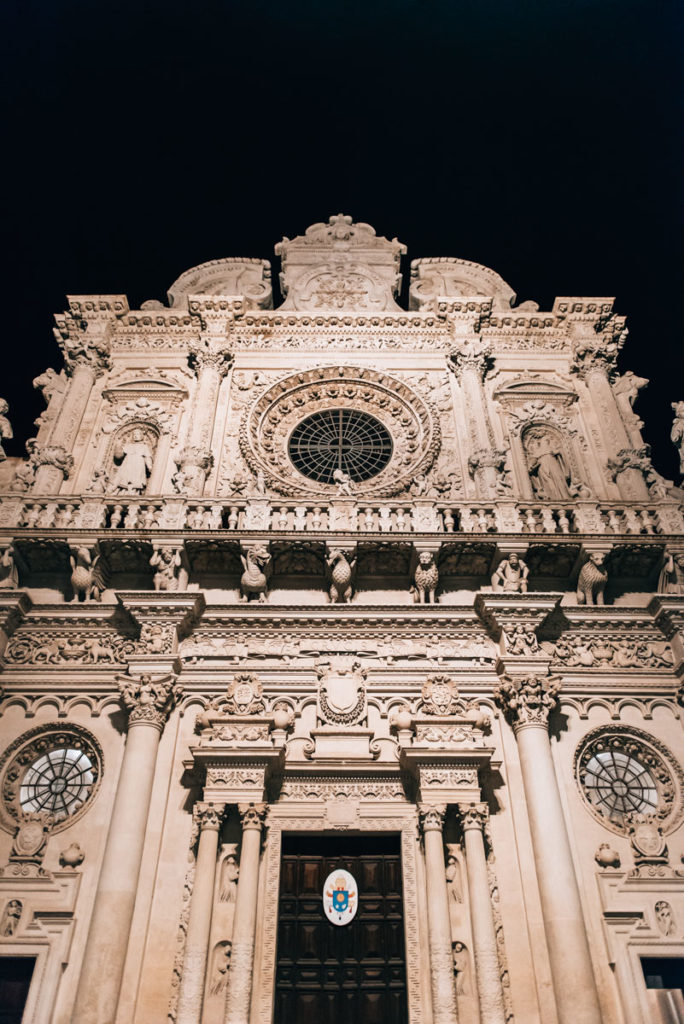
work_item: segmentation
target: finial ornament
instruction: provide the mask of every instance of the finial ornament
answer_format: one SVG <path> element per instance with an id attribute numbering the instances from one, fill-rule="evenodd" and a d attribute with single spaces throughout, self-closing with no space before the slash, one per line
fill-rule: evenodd
<path id="1" fill-rule="evenodd" d="M 549 713 L 557 706 L 560 683 L 556 677 L 531 676 L 513 679 L 504 675 L 494 690 L 494 698 L 515 730 L 528 726 L 547 726 Z"/>
<path id="2" fill-rule="evenodd" d="M 149 674 L 144 674 L 137 678 L 118 676 L 116 680 L 119 688 L 122 703 L 129 713 L 129 726 L 140 723 L 152 725 L 162 731 L 169 715 L 182 693 L 182 685 L 176 682 L 177 678 L 174 673 L 152 679 Z"/>

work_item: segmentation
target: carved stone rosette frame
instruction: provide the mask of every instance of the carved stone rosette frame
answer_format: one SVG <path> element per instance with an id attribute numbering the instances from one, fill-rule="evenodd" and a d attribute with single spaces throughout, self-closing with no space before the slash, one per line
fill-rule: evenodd
<path id="1" fill-rule="evenodd" d="M 282 832 L 324 832 L 338 827 L 363 832 L 398 832 L 401 837 L 401 848 L 408 1011 L 410 1024 L 421 1024 L 430 1018 L 424 1011 L 430 1004 L 429 975 L 421 975 L 421 949 L 427 949 L 426 916 L 422 879 L 418 878 L 417 811 L 415 805 L 403 801 L 386 810 L 387 816 L 382 815 L 382 805 L 369 801 L 366 806 L 359 800 L 354 821 L 336 824 L 330 821 L 328 806 L 324 801 L 314 807 L 309 801 L 306 816 L 288 800 L 269 806 L 269 827 L 263 863 L 258 918 L 261 923 L 255 956 L 252 1013 L 251 1018 L 261 1024 L 273 1024 Z"/>
<path id="2" fill-rule="evenodd" d="M 302 372 L 280 381 L 264 392 L 246 412 L 240 430 L 240 447 L 246 463 L 263 471 L 271 487 L 291 497 L 296 496 L 331 498 L 337 493 L 336 485 L 319 483 L 304 476 L 295 468 L 288 455 L 288 441 L 293 429 L 304 417 L 321 410 L 341 408 L 361 408 L 376 417 L 389 431 L 393 442 L 393 453 L 387 466 L 373 478 L 353 487 L 365 496 L 386 497 L 404 492 L 417 476 L 429 471 L 441 447 L 439 416 L 426 398 L 420 396 L 399 379 L 365 368 L 350 366 L 328 366 Z"/>

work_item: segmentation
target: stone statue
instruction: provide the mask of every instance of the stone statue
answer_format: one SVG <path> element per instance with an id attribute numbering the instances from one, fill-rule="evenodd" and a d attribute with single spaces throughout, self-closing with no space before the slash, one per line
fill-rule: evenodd
<path id="1" fill-rule="evenodd" d="M 515 552 L 501 561 L 491 578 L 492 592 L 517 593 L 527 593 L 529 569 L 526 564 Z"/>
<path id="2" fill-rule="evenodd" d="M 603 564 L 605 555 L 593 551 L 582 567 L 579 574 L 576 594 L 578 604 L 597 605 L 604 605 L 604 591 L 608 576 Z"/>
<path id="3" fill-rule="evenodd" d="M 419 555 L 419 561 L 414 576 L 415 585 L 410 589 L 415 603 L 435 603 L 439 576 L 433 553 L 428 551 L 422 551 Z"/>
<path id="4" fill-rule="evenodd" d="M 469 954 L 467 948 L 463 942 L 457 940 L 452 942 L 453 967 L 456 980 L 456 989 L 457 995 L 466 995 L 470 993 L 469 972 Z"/>
<path id="5" fill-rule="evenodd" d="M 446 879 L 451 899 L 457 903 L 463 903 L 460 866 L 457 859 L 452 852 L 447 856 Z"/>
<path id="6" fill-rule="evenodd" d="M 11 544 L 2 548 L 0 552 L 0 589 L 16 589 L 19 585 L 18 570 L 16 564 L 13 546 Z"/>
<path id="7" fill-rule="evenodd" d="M 52 367 L 48 367 L 45 371 L 33 380 L 33 387 L 41 390 L 45 402 L 49 405 L 55 392 L 64 390 L 64 379 Z"/>
<path id="8" fill-rule="evenodd" d="M 102 592 L 106 587 L 106 578 L 105 567 L 102 557 L 99 553 L 93 556 L 87 547 L 79 547 L 71 550 L 70 561 L 72 571 L 70 580 L 74 593 L 73 601 L 101 600 Z"/>
<path id="9" fill-rule="evenodd" d="M 10 423 L 6 416 L 9 409 L 8 402 L 4 399 L 0 398 L 0 461 L 6 460 L 6 454 L 2 446 L 3 439 L 13 439 L 13 431 Z"/>
<path id="10" fill-rule="evenodd" d="M 659 576 L 657 588 L 657 592 L 663 594 L 684 594 L 684 553 L 677 553 L 673 555 L 671 552 L 666 551 L 664 555 L 664 564 Z"/>
<path id="11" fill-rule="evenodd" d="M 173 548 L 160 548 L 155 551 L 150 559 L 150 566 L 156 570 L 153 579 L 154 591 L 177 591 L 179 587 L 179 571 L 181 564 L 180 550 Z"/>
<path id="12" fill-rule="evenodd" d="M 11 899 L 6 905 L 0 923 L 0 937 L 11 937 L 15 935 L 17 930 L 23 907 L 21 901 L 17 899 Z"/>
<path id="13" fill-rule="evenodd" d="M 152 451 L 149 445 L 145 440 L 143 432 L 140 428 L 136 428 L 130 435 L 130 439 L 116 445 L 113 452 L 114 463 L 117 467 L 112 475 L 110 491 L 114 494 L 133 493 L 141 494 L 145 491 L 148 479 L 152 471 L 153 457 Z"/>
<path id="14" fill-rule="evenodd" d="M 107 492 L 108 478 L 107 471 L 103 468 L 96 468 L 93 473 L 93 477 L 86 490 L 87 493 L 96 494 L 103 494 Z"/>
<path id="15" fill-rule="evenodd" d="M 337 494 L 339 495 L 352 496 L 351 487 L 351 476 L 339 468 L 338 468 L 333 471 L 333 480 L 337 487 Z"/>
<path id="16" fill-rule="evenodd" d="M 329 597 L 331 603 L 348 603 L 351 599 L 353 593 L 352 580 L 356 562 L 355 558 L 348 559 L 344 551 L 332 549 L 326 557 L 326 564 L 330 580 Z"/>
<path id="17" fill-rule="evenodd" d="M 264 545 L 259 545 L 246 548 L 245 553 L 240 555 L 244 571 L 240 579 L 241 600 L 247 601 L 256 597 L 260 603 L 266 602 L 268 587 L 268 579 L 267 574 L 271 558 L 270 553 Z"/>
<path id="18" fill-rule="evenodd" d="M 549 433 L 535 434 L 529 440 L 527 445 L 529 456 L 529 470 L 536 496 L 542 498 L 554 500 L 565 500 L 574 496 L 570 474 L 560 444 L 555 441 Z"/>
<path id="19" fill-rule="evenodd" d="M 239 868 L 235 854 L 229 854 L 223 861 L 221 869 L 219 895 L 221 902 L 235 902 L 237 891 L 237 885 L 239 874 Z"/>
<path id="20" fill-rule="evenodd" d="M 662 900 L 655 902 L 655 916 L 659 931 L 666 936 L 675 934 L 675 923 L 672 908 L 669 902 Z"/>
<path id="21" fill-rule="evenodd" d="M 679 450 L 680 460 L 680 473 L 684 475 L 684 401 L 671 404 L 675 415 L 673 426 L 671 432 L 671 440 Z"/>
<path id="22" fill-rule="evenodd" d="M 210 995 L 216 995 L 221 994 L 227 987 L 232 947 L 231 942 L 227 941 L 218 942 L 213 952 L 210 988 Z"/>
<path id="23" fill-rule="evenodd" d="M 10 485 L 10 491 L 22 493 L 27 492 L 34 481 L 35 475 L 35 467 L 32 461 L 29 460 L 20 464 L 15 471 L 14 477 Z"/>

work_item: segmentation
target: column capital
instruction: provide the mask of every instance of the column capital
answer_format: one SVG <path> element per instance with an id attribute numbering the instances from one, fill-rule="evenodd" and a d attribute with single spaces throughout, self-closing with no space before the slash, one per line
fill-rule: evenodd
<path id="1" fill-rule="evenodd" d="M 128 714 L 128 728 L 139 724 L 152 726 L 162 732 L 169 715 L 183 692 L 182 684 L 177 683 L 177 676 L 173 673 L 155 678 L 145 673 L 137 677 L 117 676 L 116 681 L 119 688 L 121 701 Z"/>
<path id="2" fill-rule="evenodd" d="M 204 368 L 214 369 L 223 377 L 228 373 L 234 361 L 234 357 L 228 346 L 212 344 L 208 338 L 203 338 L 198 341 L 191 343 L 189 347 L 188 362 L 198 377 Z"/>
<path id="3" fill-rule="evenodd" d="M 549 713 L 557 706 L 560 683 L 557 677 L 532 675 L 514 679 L 504 675 L 494 690 L 494 699 L 516 732 L 525 727 L 533 726 L 547 728 Z"/>
<path id="4" fill-rule="evenodd" d="M 26 448 L 29 453 L 32 464 L 36 468 L 48 466 L 58 469 L 66 480 L 69 476 L 74 464 L 73 456 L 60 444 L 41 444 L 34 438 L 26 441 Z"/>
<path id="5" fill-rule="evenodd" d="M 193 807 L 193 818 L 199 831 L 209 830 L 218 831 L 222 824 L 225 812 L 226 805 L 222 803 L 218 803 L 199 801 Z"/>
<path id="6" fill-rule="evenodd" d="M 266 822 L 268 811 L 268 803 L 248 803 L 238 805 L 238 810 L 240 817 L 243 831 L 252 830 L 260 831 L 266 826 Z"/>
<path id="7" fill-rule="evenodd" d="M 469 369 L 473 370 L 478 377 L 483 380 L 492 363 L 491 344 L 477 335 L 469 339 L 464 339 L 460 348 L 449 354 L 448 364 L 457 377 L 460 377 L 464 370 Z"/>
<path id="8" fill-rule="evenodd" d="M 442 831 L 447 808 L 445 804 L 435 805 L 421 802 L 418 806 L 420 830 L 424 834 L 429 831 Z"/>
<path id="9" fill-rule="evenodd" d="M 466 831 L 473 829 L 483 832 L 489 818 L 489 812 L 487 804 L 484 802 L 459 803 L 457 806 L 463 830 Z"/>

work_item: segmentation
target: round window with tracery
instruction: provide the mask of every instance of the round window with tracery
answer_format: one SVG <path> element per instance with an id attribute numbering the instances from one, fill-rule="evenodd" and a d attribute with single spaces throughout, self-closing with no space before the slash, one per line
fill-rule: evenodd
<path id="1" fill-rule="evenodd" d="M 101 748 L 94 736 L 85 729 L 76 725 L 61 727 L 50 723 L 30 731 L 17 738 L 5 752 L 0 760 L 0 824 L 12 830 L 23 815 L 35 813 L 49 814 L 53 820 L 53 832 L 65 828 L 84 812 L 97 791 L 101 777 L 103 760 Z"/>
<path id="2" fill-rule="evenodd" d="M 654 737 L 630 727 L 615 726 L 611 728 L 598 728 L 589 733 L 576 752 L 575 771 L 580 790 L 593 814 L 614 831 L 625 832 L 632 814 L 652 816 L 665 832 L 672 831 L 683 817 L 682 794 L 684 775 L 681 768 L 664 745 Z"/>
<path id="3" fill-rule="evenodd" d="M 298 424 L 292 432 L 288 447 L 291 460 L 297 469 L 306 477 L 325 484 L 333 484 L 336 479 L 336 470 L 344 473 L 354 482 L 360 482 L 375 477 L 389 463 L 393 449 L 392 438 L 386 427 L 374 417 L 359 410 L 341 408 L 324 410 L 312 414 Z"/>

